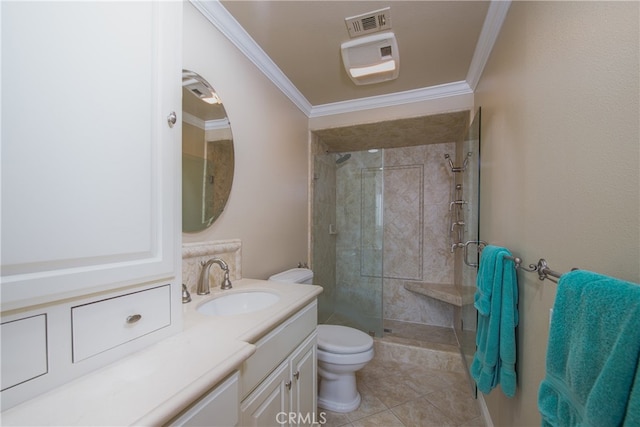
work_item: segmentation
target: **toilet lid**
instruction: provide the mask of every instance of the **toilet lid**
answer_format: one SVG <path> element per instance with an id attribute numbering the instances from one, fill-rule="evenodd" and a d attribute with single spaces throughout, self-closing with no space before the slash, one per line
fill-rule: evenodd
<path id="1" fill-rule="evenodd" d="M 317 344 L 319 349 L 332 353 L 343 354 L 348 354 L 359 353 L 367 351 L 373 346 L 373 339 L 367 334 L 354 328 L 337 325 L 317 325 Z"/>

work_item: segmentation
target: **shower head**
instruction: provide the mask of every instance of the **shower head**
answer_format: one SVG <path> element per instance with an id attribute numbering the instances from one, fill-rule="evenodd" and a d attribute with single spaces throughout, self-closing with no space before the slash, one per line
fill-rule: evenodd
<path id="1" fill-rule="evenodd" d="M 336 164 L 340 164 L 346 162 L 351 156 L 351 154 L 349 153 L 345 154 L 337 153 L 338 157 L 337 161 L 336 159 Z"/>

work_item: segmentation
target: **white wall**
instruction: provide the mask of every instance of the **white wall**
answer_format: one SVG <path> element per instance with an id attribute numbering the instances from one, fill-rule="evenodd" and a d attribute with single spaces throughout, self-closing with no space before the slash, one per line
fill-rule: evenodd
<path id="1" fill-rule="evenodd" d="M 482 239 L 494 244 L 508 247 L 528 264 L 545 257 L 552 269 L 563 273 L 575 266 L 640 283 L 640 249 L 639 2 L 514 2 L 477 88 L 476 105 L 482 106 L 482 144 L 480 233 Z M 549 312 L 555 297 L 556 285 L 549 281 L 540 282 L 535 274 L 519 272 L 520 317 L 517 369 L 519 388 L 514 399 L 507 399 L 498 388 L 485 397 L 495 426 L 538 426 L 537 391 L 544 374 Z"/>
<path id="2" fill-rule="evenodd" d="M 265 278 L 278 271 L 296 266 L 299 261 L 307 261 L 307 240 L 308 118 L 287 98 L 209 22 L 188 2 L 184 2 L 184 68 L 195 71 L 207 79 L 221 97 L 231 123 L 235 149 L 235 171 L 233 185 L 227 207 L 217 221 L 207 230 L 193 234 L 183 234 L 184 243 L 235 238 L 242 239 L 242 277 Z"/>

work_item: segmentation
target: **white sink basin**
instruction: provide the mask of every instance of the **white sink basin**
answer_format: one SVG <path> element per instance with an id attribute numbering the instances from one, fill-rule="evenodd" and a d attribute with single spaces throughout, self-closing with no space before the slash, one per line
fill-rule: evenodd
<path id="1" fill-rule="evenodd" d="M 264 309 L 276 303 L 280 298 L 278 294 L 264 291 L 248 291 L 225 294 L 217 297 L 198 306 L 196 310 L 201 313 L 206 315 L 223 316 L 243 314 L 254 312 Z"/>

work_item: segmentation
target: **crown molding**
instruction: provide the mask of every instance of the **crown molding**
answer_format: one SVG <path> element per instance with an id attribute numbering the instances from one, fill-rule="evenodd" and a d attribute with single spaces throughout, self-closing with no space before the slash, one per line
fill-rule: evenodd
<path id="1" fill-rule="evenodd" d="M 477 85 L 510 6 L 511 0 L 492 0 L 470 65 L 466 80 L 435 86 L 384 95 L 313 106 L 309 102 L 261 48 L 255 42 L 218 0 L 203 1 L 199 0 L 189 0 L 193 5 L 226 37 L 309 118 L 391 106 L 466 94 L 472 94 Z"/>
<path id="2" fill-rule="evenodd" d="M 264 51 L 260 48 L 250 36 L 240 25 L 230 13 L 226 10 L 218 0 L 212 1 L 208 1 L 190 0 L 193 5 L 225 36 L 270 80 L 308 117 L 311 112 L 312 106 L 308 101 Z"/>
<path id="3" fill-rule="evenodd" d="M 184 112 L 182 116 L 182 121 L 198 128 L 206 131 L 213 130 L 226 129 L 230 127 L 228 119 L 221 119 L 211 120 L 205 121 L 199 118 L 188 113 Z"/>
<path id="4" fill-rule="evenodd" d="M 474 92 L 465 81 L 461 81 L 451 83 L 389 94 L 320 105 L 312 107 L 310 118 L 346 113 L 377 108 L 399 105 L 467 94 L 471 94 Z"/>
<path id="5" fill-rule="evenodd" d="M 205 129 L 205 121 L 188 113 L 184 112 L 182 114 L 182 121 L 193 126 L 203 130 Z"/>
<path id="6" fill-rule="evenodd" d="M 485 66 L 498 36 L 511 4 L 511 0 L 493 0 L 490 4 L 474 53 L 467 75 L 466 80 L 472 90 L 475 91 Z"/>

